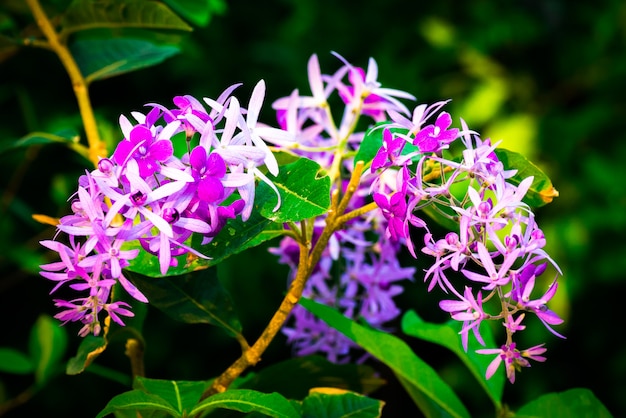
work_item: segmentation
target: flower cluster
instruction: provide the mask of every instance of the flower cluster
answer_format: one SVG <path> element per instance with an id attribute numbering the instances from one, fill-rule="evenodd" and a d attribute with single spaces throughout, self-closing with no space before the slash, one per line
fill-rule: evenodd
<path id="1" fill-rule="evenodd" d="M 179 256 L 190 254 L 203 258 L 207 257 L 191 247 L 189 241 L 193 233 L 203 236 L 202 244 L 209 243 L 229 219 L 241 216 L 245 221 L 250 215 L 254 201 L 256 180 L 260 179 L 275 188 L 269 179 L 259 169 L 263 164 L 272 175 L 278 174 L 278 164 L 263 139 L 287 139 L 291 136 L 282 130 L 259 124 L 257 118 L 265 95 L 263 80 L 256 85 L 247 108 L 243 108 L 232 93 L 238 85 L 231 86 L 216 99 L 204 98 L 209 110 L 192 96 L 175 96 L 173 108 L 151 103 L 147 114 L 132 112 L 134 122 L 124 116 L 119 117 L 123 136 L 111 158 L 101 159 L 96 169 L 80 177 L 78 189 L 71 203 L 72 214 L 60 218 L 57 230 L 68 237 L 66 243 L 56 240 L 43 240 L 42 245 L 58 253 L 60 261 L 43 265 L 41 275 L 57 283 L 51 293 L 66 284 L 73 290 L 86 293 L 84 297 L 69 300 L 55 299 L 55 305 L 63 310 L 54 317 L 64 322 L 77 321 L 83 324 L 79 335 L 100 334 L 102 313 L 123 326 L 122 316 L 134 316 L 127 303 L 111 300 L 111 290 L 117 282 L 135 299 L 144 303 L 149 301 L 125 276 L 123 270 L 143 251 L 158 257 L 160 273 L 166 275 L 169 268 L 178 264 Z"/>
<path id="2" fill-rule="evenodd" d="M 392 298 L 403 291 L 397 280 L 413 279 L 415 268 L 400 266 L 397 260 L 401 246 L 405 246 L 414 258 L 419 251 L 434 258 L 433 265 L 424 272 L 429 292 L 437 286 L 451 298 L 440 302 L 440 308 L 462 323 L 461 338 L 466 351 L 470 332 L 484 346 L 479 327 L 483 320 L 501 320 L 506 333 L 506 343 L 500 348 L 479 351 L 485 354 L 498 354 L 487 373 L 489 378 L 504 359 L 509 380 L 513 383 L 515 369 L 530 366 L 526 358 L 544 361 L 542 345 L 519 351 L 513 339 L 515 333 L 524 329 L 523 321 L 526 314 L 536 315 L 556 336 L 563 337 L 550 327 L 563 321 L 546 306 L 557 290 L 557 278 L 538 299 L 532 298 L 541 274 L 550 266 L 560 275 L 560 269 L 544 250 L 545 239 L 532 211 L 524 199 L 533 182 L 532 177 L 514 181 L 516 170 L 507 170 L 497 156 L 496 146 L 469 129 L 461 119 L 461 128 L 453 128 L 450 114 L 442 110 L 447 101 L 417 105 L 411 113 L 398 99 L 414 99 L 410 94 L 379 86 L 375 61 L 370 60 L 367 71 L 352 66 L 340 57 L 344 65 L 334 74 L 322 76 L 316 56 L 312 56 L 308 67 L 312 96 L 300 96 L 297 92 L 274 103 L 282 128 L 293 134 L 296 143 L 280 144 L 316 161 L 330 172 L 336 188 L 342 188 L 353 167 L 353 156 L 366 134 L 380 131 L 382 145 L 372 160 L 370 170 L 362 177 L 357 194 L 347 211 L 360 207 L 371 197 L 380 209 L 352 220 L 345 230 L 335 235 L 305 289 L 305 296 L 335 307 L 351 318 L 367 320 L 372 326 L 380 328 L 400 314 Z M 291 326 L 284 331 L 299 355 L 323 351 L 333 362 L 346 359 L 353 344 L 302 309 L 295 309 Z M 416 214 L 427 206 L 459 227 L 440 239 L 435 239 L 426 222 Z M 280 246 L 271 250 L 295 271 L 297 267 L 292 256 L 295 244 L 291 238 L 284 238 Z M 334 122 L 328 98 L 336 92 L 345 104 L 339 127 Z M 369 122 L 387 122 L 358 129 L 361 116 L 369 117 Z M 415 226 L 424 232 L 422 245 L 415 239 Z M 487 302 L 493 298 L 496 312 L 487 312 Z M 452 145 L 461 149 L 459 158 L 452 158 Z M 460 284 L 453 284 L 451 273 L 462 280 Z"/>
<path id="3" fill-rule="evenodd" d="M 358 148 L 364 138 L 364 130 L 357 130 L 362 116 L 366 117 L 364 128 L 370 123 L 387 120 L 390 114 L 408 114 L 409 110 L 399 99 L 415 100 L 412 95 L 398 90 L 383 88 L 377 80 L 377 64 L 372 58 L 366 71 L 353 66 L 337 55 L 344 65 L 332 75 L 321 74 L 317 58 L 314 54 L 307 65 L 312 96 L 300 96 L 296 89 L 291 96 L 277 100 L 273 105 L 282 128 L 294 135 L 294 142 L 277 144 L 297 154 L 312 159 L 328 170 L 334 189 L 339 189 L 343 193 L 353 169 L 354 158 L 347 157 Z M 402 314 L 393 299 L 404 290 L 397 282 L 414 279 L 416 268 L 401 266 L 398 260 L 401 243 L 388 233 L 387 219 L 394 216 L 393 201 L 387 210 L 373 212 L 350 220 L 343 230 L 334 233 L 318 264 L 307 282 L 303 296 L 336 308 L 349 318 L 366 320 L 373 327 L 385 329 L 388 322 Z M 324 353 L 331 362 L 344 362 L 350 359 L 351 349 L 356 347 L 352 341 L 334 330 L 300 306 L 296 306 L 289 326 L 282 329 L 298 355 L 307 355 L 315 352 Z M 375 182 L 382 189 L 381 176 L 368 172 L 361 179 L 358 189 L 346 208 L 346 212 L 358 209 L 370 201 L 371 189 Z M 287 236 L 271 252 L 280 256 L 279 261 L 290 266 L 294 276 L 297 269 L 297 244 L 293 238 Z M 343 105 L 340 124 L 336 124 L 328 102 L 336 94 Z M 315 244 L 325 225 L 324 217 L 320 217 L 314 227 L 312 244 Z M 419 226 L 424 224 L 418 219 L 412 218 L 413 224 Z"/>

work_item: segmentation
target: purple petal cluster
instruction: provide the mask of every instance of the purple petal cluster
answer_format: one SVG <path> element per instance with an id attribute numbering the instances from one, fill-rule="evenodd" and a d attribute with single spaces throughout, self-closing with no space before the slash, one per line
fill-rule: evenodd
<path id="1" fill-rule="evenodd" d="M 293 141 L 275 144 L 312 159 L 332 172 L 337 148 L 347 146 L 342 156 L 344 179 L 348 177 L 354 164 L 350 154 L 358 149 L 365 132 L 358 129 L 368 117 L 371 129 L 382 129 L 382 144 L 362 178 L 356 196 L 348 211 L 373 200 L 380 210 L 355 219 L 345 230 L 335 234 L 305 292 L 307 296 L 338 309 L 351 318 L 360 318 L 381 329 L 400 314 L 393 300 L 403 289 L 396 282 L 413 278 L 416 269 L 403 267 L 397 263 L 399 250 L 405 246 L 414 258 L 418 252 L 432 257 L 433 262 L 423 273 L 430 292 L 437 287 L 447 295 L 440 303 L 440 308 L 461 323 L 461 341 L 467 351 L 470 334 L 482 345 L 481 326 L 487 320 L 501 321 L 507 340 L 487 374 L 491 376 L 503 358 L 511 381 L 511 371 L 527 365 L 527 358 L 543 361 L 543 357 L 533 355 L 544 349 L 515 350 L 514 334 L 525 329 L 524 319 L 535 314 L 553 334 L 563 337 L 551 327 L 564 321 L 546 306 L 555 294 L 560 270 L 544 249 L 546 242 L 532 210 L 524 200 L 533 183 L 532 177 L 513 182 L 516 171 L 506 169 L 495 153 L 497 145 L 482 139 L 461 120 L 459 128 L 452 127 L 453 119 L 443 108 L 448 101 L 417 105 L 411 112 L 399 99 L 414 99 L 409 93 L 380 87 L 375 60 L 370 60 L 367 70 L 357 68 L 338 56 L 344 65 L 333 74 L 323 75 L 314 55 L 308 65 L 311 96 L 301 96 L 297 90 L 274 103 L 281 126 L 293 135 Z M 284 330 L 299 355 L 321 350 L 332 360 L 344 359 L 352 346 L 347 339 L 338 345 L 339 336 L 301 310 L 296 310 L 291 327 Z M 435 238 L 418 212 L 426 207 L 440 212 L 458 227 L 442 237 Z M 295 242 L 286 237 L 273 251 L 295 271 Z M 543 281 L 538 277 L 549 268 L 556 275 L 543 293 L 538 289 Z M 330 111 L 329 99 L 336 92 L 345 106 L 342 112 Z M 341 123 L 335 124 L 332 114 L 342 114 Z M 371 122 L 388 122 L 373 128 Z M 416 239 L 419 232 L 423 233 L 423 239 Z M 334 187 L 344 187 L 340 180 Z"/>
<path id="2" fill-rule="evenodd" d="M 440 308 L 462 323 L 461 334 L 463 346 L 467 350 L 470 332 L 481 345 L 486 345 L 480 333 L 481 324 L 486 320 L 502 321 L 506 335 L 506 343 L 499 358 L 506 358 L 507 375 L 512 382 L 511 371 L 528 364 L 514 347 L 514 334 L 525 329 L 524 320 L 528 315 L 535 315 L 555 336 L 564 337 L 551 327 L 564 321 L 546 306 L 557 291 L 557 278 L 562 272 L 544 249 L 545 238 L 535 219 L 532 208 L 523 201 L 533 183 L 533 176 L 518 182 L 511 181 L 516 171 L 506 170 L 494 151 L 497 145 L 482 139 L 462 122 L 460 129 L 452 128 L 450 115 L 440 110 L 446 102 L 440 102 L 430 106 L 421 105 L 415 108 L 412 120 L 391 111 L 392 121 L 385 129 L 382 146 L 371 169 L 396 176 L 396 186 L 385 193 L 374 193 L 374 199 L 387 220 L 391 239 L 403 241 L 415 257 L 407 225 L 400 222 L 405 206 L 413 210 L 431 206 L 459 226 L 438 240 L 426 229 L 421 252 L 432 257 L 434 261 L 425 271 L 424 279 L 430 292 L 437 287 L 452 298 L 440 301 Z M 556 277 L 548 282 L 548 288 L 538 299 L 533 295 L 537 283 L 543 282 L 539 277 L 549 266 Z M 389 150 L 403 148 L 408 143 L 420 149 L 406 158 Z M 462 150 L 459 158 L 452 158 L 443 153 L 457 140 Z M 433 125 L 424 125 L 438 112 Z M 466 279 L 457 284 L 451 278 Z M 398 197 L 398 193 L 406 197 L 406 202 Z M 485 304 L 495 298 L 497 303 Z M 401 138 L 406 144 L 397 143 Z"/>
<path id="3" fill-rule="evenodd" d="M 304 296 L 336 308 L 349 318 L 363 320 L 377 329 L 389 329 L 389 322 L 399 317 L 401 313 L 394 299 L 403 292 L 402 282 L 413 279 L 417 269 L 399 265 L 398 256 L 403 241 L 410 240 L 409 225 L 422 226 L 423 222 L 412 213 L 408 188 L 390 194 L 391 188 L 384 186 L 377 173 L 367 171 L 346 211 L 357 209 L 373 199 L 381 205 L 382 211 L 368 214 L 351 220 L 344 229 L 335 233 L 306 285 Z M 390 112 L 408 115 L 409 109 L 398 99 L 414 99 L 412 95 L 399 90 L 383 88 L 377 80 L 378 74 L 376 62 L 370 58 L 367 70 L 353 66 L 336 54 L 343 64 L 334 74 L 326 75 L 321 73 L 317 58 L 314 54 L 309 61 L 308 70 L 312 96 L 300 96 L 297 90 L 291 95 L 273 102 L 279 122 L 286 131 L 293 133 L 292 142 L 274 142 L 279 146 L 318 162 L 323 167 L 330 170 L 336 157 L 336 148 L 346 146 L 345 153 L 357 150 L 365 132 L 355 130 L 360 118 L 365 117 L 370 123 L 389 119 Z M 346 362 L 358 347 L 349 340 L 299 306 L 295 306 L 289 325 L 282 330 L 298 355 L 322 353 L 332 362 Z M 286 237 L 271 252 L 279 256 L 279 262 L 290 266 L 293 275 L 297 269 L 297 244 L 292 238 Z M 376 157 L 376 163 L 383 167 L 389 166 L 399 158 L 404 139 L 395 139 L 386 131 L 385 149 Z M 334 123 L 328 102 L 334 94 L 339 97 L 344 106 L 340 123 Z M 342 168 L 349 175 L 335 180 L 333 187 L 343 189 L 353 166 L 353 159 L 342 157 Z M 322 216 L 315 225 L 312 244 L 315 244 L 325 224 Z M 374 181 L 378 184 L 372 195 Z"/>
<path id="4" fill-rule="evenodd" d="M 276 160 L 262 140 L 287 136 L 284 131 L 259 125 L 256 120 L 262 104 L 265 88 L 262 80 L 255 88 L 247 108 L 241 107 L 236 97 L 231 95 L 236 86 L 229 87 L 218 99 L 205 99 L 206 107 L 191 96 L 175 97 L 173 109 L 157 104 L 149 104 L 149 113 L 132 112 L 133 121 L 123 115 L 119 120 L 124 138 L 117 146 L 111 158 L 101 159 L 96 169 L 80 177 L 78 188 L 72 199 L 70 214 L 61 218 L 57 227 L 57 238 L 67 238 L 66 244 L 58 239 L 42 241 L 42 245 L 58 254 L 60 260 L 41 266 L 41 275 L 55 283 L 52 293 L 64 285 L 86 296 L 69 300 L 55 299 L 55 305 L 62 310 L 55 317 L 64 322 L 79 322 L 84 325 L 79 332 L 81 336 L 101 334 L 103 315 L 124 326 L 123 317 L 134 316 L 127 303 L 111 300 L 111 289 L 118 283 L 137 301 L 145 303 L 149 301 L 125 275 L 124 271 L 142 251 L 157 256 L 161 274 L 166 275 L 169 269 L 178 265 L 181 256 L 208 257 L 190 247 L 189 240 L 194 233 L 203 236 L 202 244 L 209 243 L 229 219 L 241 216 L 244 221 L 249 217 L 254 201 L 254 190 L 258 177 L 275 189 L 269 178 L 258 169 L 265 164 L 269 173 L 276 174 L 278 170 Z M 178 157 L 174 152 L 176 148 L 183 150 Z"/>

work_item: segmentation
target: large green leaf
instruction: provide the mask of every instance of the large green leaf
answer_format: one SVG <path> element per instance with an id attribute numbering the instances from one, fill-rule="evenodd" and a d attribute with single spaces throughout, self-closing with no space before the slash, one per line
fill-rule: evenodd
<path id="1" fill-rule="evenodd" d="M 74 0 L 64 14 L 62 22 L 62 35 L 66 36 L 71 33 L 85 30 L 103 28 L 137 28 L 185 31 L 189 31 L 193 29 L 164 4 L 157 1 L 135 0 Z"/>
<path id="2" fill-rule="evenodd" d="M 491 399 L 497 409 L 501 408 L 501 402 L 505 381 L 504 373 L 496 373 L 490 380 L 485 379 L 486 369 L 492 360 L 490 356 L 481 355 L 476 353 L 477 349 L 482 348 L 474 338 L 469 338 L 467 353 L 463 348 L 459 334 L 461 323 L 457 321 L 449 321 L 444 324 L 436 324 L 423 321 L 415 311 L 407 311 L 402 318 L 402 329 L 404 333 L 445 347 L 455 353 L 463 362 L 475 377 Z M 480 330 L 487 347 L 496 347 L 490 326 L 484 325 Z"/>
<path id="3" fill-rule="evenodd" d="M 198 234 L 191 239 L 191 245 L 194 249 L 210 258 L 206 259 L 189 254 L 178 257 L 178 264 L 168 269 L 167 276 L 178 276 L 214 266 L 231 256 L 261 244 L 269 240 L 284 234 L 283 226 L 264 217 L 255 209 L 248 220 L 244 222 L 241 218 L 229 219 L 225 226 L 209 244 L 202 245 L 202 237 Z M 157 257 L 143 250 L 138 242 L 125 243 L 124 249 L 140 249 L 138 256 L 132 260 L 126 270 L 135 273 L 150 277 L 162 277 L 159 261 Z"/>
<path id="4" fill-rule="evenodd" d="M 410 394 L 420 394 L 421 398 L 414 397 L 419 407 L 426 416 L 455 417 L 469 417 L 469 413 L 456 395 L 431 367 L 413 353 L 409 346 L 402 340 L 392 335 L 363 326 L 349 319 L 333 308 L 302 298 L 300 302 L 305 308 L 353 341 L 392 369 L 401 382 L 406 385 L 410 385 L 408 389 Z"/>
<path id="5" fill-rule="evenodd" d="M 384 380 L 376 376 L 375 372 L 370 366 L 351 364 L 338 364 L 332 363 L 320 356 L 314 355 L 310 356 L 292 358 L 264 368 L 257 373 L 252 373 L 245 377 L 241 383 L 237 383 L 237 388 L 253 389 L 262 392 L 278 392 L 290 399 L 304 399 L 313 387 L 332 387 L 367 394 L 373 392 L 384 384 Z"/>
<path id="6" fill-rule="evenodd" d="M 318 163 L 305 158 L 300 158 L 299 160 L 281 167 L 279 174 L 271 179 L 278 190 L 281 198 L 280 208 L 274 212 L 277 201 L 277 197 L 275 191 L 262 181 L 256 189 L 256 203 L 258 204 L 260 213 L 265 217 L 275 222 L 281 223 L 288 222 L 296 222 L 321 215 L 327 212 L 330 206 L 330 179 Z"/>
<path id="7" fill-rule="evenodd" d="M 164 399 L 157 395 L 147 393 L 140 390 L 134 390 L 117 395 L 111 399 L 102 411 L 95 418 L 100 418 L 115 413 L 116 417 L 120 412 L 129 411 L 133 414 L 126 414 L 122 416 L 154 416 L 154 412 L 164 412 L 171 417 L 181 417 L 182 415 L 179 410 Z"/>
<path id="8" fill-rule="evenodd" d="M 111 77 L 155 65 L 180 52 L 179 46 L 171 45 L 163 45 L 149 40 L 125 38 L 104 38 L 102 39 L 83 39 L 77 40 L 70 45 L 70 49 L 82 73 L 88 82 Z"/>
<path id="9" fill-rule="evenodd" d="M 239 216 L 235 219 L 230 219 L 217 236 L 208 244 L 204 246 L 200 245 L 201 237 L 197 236 L 192 242 L 193 247 L 200 252 L 212 258 L 205 261 L 200 259 L 196 260 L 198 264 L 204 264 L 208 266 L 212 266 L 235 254 L 239 253 L 276 237 L 281 236 L 285 232 L 281 224 L 272 221 L 262 216 L 256 207 L 247 221 L 243 221 Z"/>
<path id="10" fill-rule="evenodd" d="M 517 418 L 541 418 L 545 417 L 556 418 L 611 418 L 612 415 L 590 390 L 583 388 L 575 388 L 563 392 L 546 394 L 527 404 L 520 408 L 514 416 Z"/>
<path id="11" fill-rule="evenodd" d="M 133 386 L 134 389 L 143 391 L 148 394 L 157 395 L 175 408 L 179 413 L 188 412 L 195 406 L 209 383 L 205 381 L 180 381 L 153 379 L 142 377 L 136 377 Z"/>
<path id="12" fill-rule="evenodd" d="M 242 328 L 236 312 L 233 306 L 230 295 L 217 278 L 215 269 L 204 269 L 178 276 L 171 276 L 158 278 L 145 276 L 137 273 L 129 272 L 129 278 L 144 294 L 153 305 L 174 319 L 188 323 L 205 323 L 219 326 L 232 336 L 241 337 Z"/>
<path id="13" fill-rule="evenodd" d="M 526 178 L 532 176 L 534 177 L 533 182 L 524 199 L 523 200 L 532 207 L 539 207 L 552 202 L 553 198 L 558 197 L 559 193 L 554 187 L 550 179 L 543 171 L 521 154 L 504 149 L 496 148 L 495 153 L 506 169 L 514 169 L 518 170 L 514 177 L 507 181 L 517 185 Z"/>
<path id="14" fill-rule="evenodd" d="M 384 402 L 379 400 L 367 397 L 356 393 L 328 388 L 318 388 L 313 390 L 302 402 L 302 418 L 340 418 L 344 417 L 357 418 L 376 418 L 381 416 Z"/>
<path id="15" fill-rule="evenodd" d="M 35 366 L 35 380 L 38 385 L 43 385 L 61 370 L 61 364 L 67 345 L 67 334 L 64 328 L 62 328 L 56 320 L 46 315 L 40 315 L 31 331 L 29 343 L 29 348 L 30 356 Z"/>
<path id="16" fill-rule="evenodd" d="M 205 399 L 196 406 L 191 412 L 192 416 L 199 413 L 209 411 L 218 408 L 229 409 L 246 413 L 255 412 L 263 414 L 267 416 L 278 418 L 300 418 L 301 414 L 295 408 L 286 398 L 277 393 L 273 393 L 267 394 L 251 390 L 243 389 L 234 389 L 213 395 Z"/>

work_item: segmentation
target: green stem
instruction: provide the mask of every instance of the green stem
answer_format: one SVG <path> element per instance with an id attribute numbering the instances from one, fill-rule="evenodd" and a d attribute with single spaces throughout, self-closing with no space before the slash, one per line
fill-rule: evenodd
<path id="1" fill-rule="evenodd" d="M 46 46 L 56 53 L 70 78 L 72 85 L 78 104 L 89 147 L 89 160 L 96 166 L 100 158 L 108 156 L 105 144 L 100 138 L 95 117 L 89 96 L 88 85 L 70 51 L 68 47 L 61 40 L 41 6 L 38 0 L 25 0 L 30 9 L 37 24 L 46 38 L 48 42 Z M 42 46 L 42 44 L 37 42 L 32 42 L 33 45 Z"/>

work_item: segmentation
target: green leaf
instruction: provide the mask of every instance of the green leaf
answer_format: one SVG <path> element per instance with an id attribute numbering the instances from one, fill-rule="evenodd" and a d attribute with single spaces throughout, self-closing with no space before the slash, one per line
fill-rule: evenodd
<path id="1" fill-rule="evenodd" d="M 175 408 L 178 413 L 182 414 L 190 411 L 197 403 L 209 382 L 203 381 L 179 381 L 152 379 L 141 377 L 136 377 L 133 388 L 149 394 L 155 395 L 166 401 L 170 405 Z"/>
<path id="2" fill-rule="evenodd" d="M 340 391 L 336 389 L 318 388 L 311 391 L 310 395 L 305 398 L 302 403 L 302 418 L 339 418 L 343 417 L 360 418 L 376 418 L 381 416 L 384 403 L 385 402 L 355 393 L 346 391 Z"/>
<path id="3" fill-rule="evenodd" d="M 172 45 L 161 45 L 151 41 L 142 39 L 118 38 L 109 38 L 105 39 L 85 39 L 77 40 L 71 44 L 70 49 L 82 73 L 88 82 L 107 78 L 155 65 L 180 52 L 179 47 Z"/>
<path id="4" fill-rule="evenodd" d="M 61 370 L 61 363 L 67 347 L 67 335 L 65 329 L 61 327 L 57 321 L 47 315 L 40 315 L 33 327 L 31 331 L 29 343 L 29 349 L 31 358 L 35 366 L 35 380 L 38 385 L 44 384 Z"/>
<path id="5" fill-rule="evenodd" d="M 544 417 L 557 418 L 612 418 L 611 414 L 601 402 L 595 396 L 590 390 L 583 388 L 575 388 L 563 392 L 546 394 L 528 403 L 519 409 L 515 415 L 515 418 L 540 418 Z"/>
<path id="6" fill-rule="evenodd" d="M 77 132 L 71 130 L 67 130 L 55 133 L 35 132 L 29 134 L 15 141 L 9 141 L 5 140 L 0 143 L 0 153 L 20 148 L 24 148 L 36 145 L 61 144 L 72 146 L 79 143 L 80 138 Z"/>
<path id="7" fill-rule="evenodd" d="M 469 413 L 453 391 L 438 375 L 431 367 L 413 353 L 409 346 L 402 340 L 390 334 L 365 327 L 351 320 L 332 308 L 302 297 L 300 304 L 315 315 L 356 343 L 382 362 L 392 369 L 401 382 L 411 386 L 409 393 L 417 393 L 421 395 L 417 406 L 428 416 L 469 417 Z"/>
<path id="8" fill-rule="evenodd" d="M 148 413 L 158 411 L 166 412 L 173 417 L 181 417 L 182 415 L 174 407 L 161 397 L 153 394 L 146 393 L 140 390 L 134 390 L 117 395 L 112 398 L 105 407 L 95 418 L 105 417 L 110 414 L 126 411 L 131 411 L 134 413 Z"/>
<path id="9" fill-rule="evenodd" d="M 75 375 L 83 372 L 92 362 L 92 361 L 106 349 L 107 345 L 105 338 L 101 336 L 87 335 L 81 342 L 77 351 L 77 354 L 68 361 L 66 368 L 66 373 L 70 375 Z"/>
<path id="10" fill-rule="evenodd" d="M 128 271 L 129 278 L 149 300 L 151 305 L 156 307 L 174 319 L 188 323 L 203 323 L 216 325 L 222 328 L 230 335 L 241 338 L 241 325 L 234 309 L 230 295 L 222 285 L 216 276 L 215 269 L 206 269 L 177 276 L 172 276 L 159 278 L 149 277 Z"/>
<path id="11" fill-rule="evenodd" d="M 186 31 L 190 31 L 193 29 L 164 4 L 156 1 L 134 0 L 75 0 L 65 12 L 62 22 L 62 35 L 66 36 L 71 33 L 85 30 L 101 28 L 135 28 Z"/>
<path id="12" fill-rule="evenodd" d="M 6 347 L 0 347 L 0 371 L 15 374 L 28 374 L 33 372 L 35 368 L 33 363 L 29 356 L 17 350 Z"/>
<path id="13" fill-rule="evenodd" d="M 505 382 L 505 376 L 501 373 L 497 373 L 488 380 L 484 377 L 488 366 L 493 359 L 489 356 L 477 354 L 476 350 L 483 347 L 473 338 L 469 338 L 467 353 L 463 348 L 459 332 L 462 324 L 457 321 L 450 321 L 444 324 L 436 324 L 423 321 L 413 310 L 406 312 L 402 319 L 402 329 L 404 333 L 447 348 L 456 354 L 478 381 L 493 402 L 496 409 L 500 409 Z M 486 325 L 481 328 L 481 334 L 487 347 L 497 347 L 490 328 Z"/>
<path id="14" fill-rule="evenodd" d="M 278 393 L 273 393 L 267 394 L 251 390 L 243 389 L 232 389 L 225 392 L 213 395 L 205 399 L 201 402 L 191 411 L 190 415 L 195 415 L 199 413 L 219 408 L 229 409 L 246 413 L 257 412 L 271 417 L 280 418 L 299 418 L 302 416 L 287 399 Z"/>
<path id="15" fill-rule="evenodd" d="M 559 195 L 548 176 L 539 168 L 522 155 L 518 153 L 504 149 L 496 148 L 495 152 L 498 158 L 503 164 L 505 169 L 517 169 L 517 174 L 507 181 L 517 185 L 526 178 L 532 176 L 534 177 L 533 182 L 523 201 L 533 207 L 540 207 L 551 202 L 556 197 Z"/>
<path id="16" fill-rule="evenodd" d="M 212 16 L 216 14 L 223 14 L 226 9 L 226 4 L 221 0 L 163 0 L 166 4 L 183 17 L 195 25 L 204 27 L 207 26 Z"/>
<path id="17" fill-rule="evenodd" d="M 262 216 L 256 208 L 252 213 L 248 221 L 243 221 L 239 216 L 235 219 L 230 219 L 217 236 L 208 244 L 204 246 L 199 245 L 201 238 L 199 237 L 192 241 L 193 248 L 212 258 L 207 261 L 199 259 L 198 262 L 210 266 L 216 265 L 225 259 L 231 256 L 261 244 L 269 240 L 284 234 L 283 226 Z"/>
<path id="18" fill-rule="evenodd" d="M 265 217 L 275 222 L 281 223 L 288 222 L 295 222 L 325 214 L 330 208 L 330 179 L 319 164 L 306 158 L 301 158 L 297 161 L 281 167 L 278 176 L 270 178 L 278 190 L 281 197 L 281 204 L 279 209 L 273 212 L 278 200 L 275 191 L 264 182 L 260 183 L 256 191 L 256 204 L 258 204 L 260 213 Z"/>
<path id="19" fill-rule="evenodd" d="M 315 355 L 289 359 L 264 368 L 257 373 L 248 375 L 243 383 L 238 384 L 237 388 L 253 389 L 262 392 L 278 392 L 290 399 L 304 399 L 313 387 L 330 387 L 348 390 L 365 394 L 373 392 L 384 384 L 384 380 L 376 376 L 376 372 L 371 367 L 364 365 L 331 363 L 323 357 Z"/>

